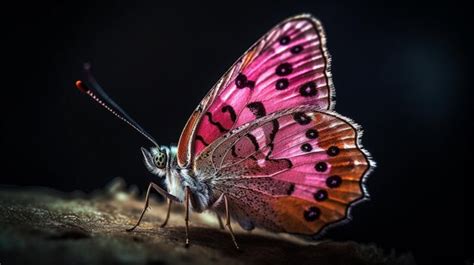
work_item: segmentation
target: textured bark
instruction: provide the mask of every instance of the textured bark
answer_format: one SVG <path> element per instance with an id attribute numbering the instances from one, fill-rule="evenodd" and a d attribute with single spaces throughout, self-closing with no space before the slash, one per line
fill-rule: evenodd
<path id="1" fill-rule="evenodd" d="M 142 223 L 133 233 L 124 230 L 133 225 L 140 213 L 143 205 L 143 199 L 137 199 L 133 193 L 124 190 L 124 184 L 120 180 L 115 182 L 106 189 L 86 195 L 78 192 L 66 194 L 43 188 L 24 188 L 4 187 L 0 188 L 0 264 L 118 264 L 130 263 L 139 264 L 213 264 L 220 263 L 228 265 L 239 264 L 342 264 L 415 264 L 410 254 L 398 256 L 393 254 L 386 256 L 378 247 L 350 242 L 322 242 L 310 245 L 260 231 L 250 233 L 240 230 L 234 225 L 238 242 L 243 251 L 236 251 L 227 232 L 220 229 L 216 219 L 212 214 L 191 215 L 190 239 L 192 243 L 188 249 L 183 246 L 185 237 L 183 207 L 174 205 L 169 223 L 164 229 L 159 227 L 166 213 L 165 203 L 151 202 L 152 209 L 148 210 Z"/>

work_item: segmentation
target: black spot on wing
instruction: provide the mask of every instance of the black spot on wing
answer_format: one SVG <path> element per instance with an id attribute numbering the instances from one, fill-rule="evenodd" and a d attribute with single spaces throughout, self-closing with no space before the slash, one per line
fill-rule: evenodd
<path id="1" fill-rule="evenodd" d="M 278 90 L 284 90 L 288 88 L 289 86 L 289 80 L 286 78 L 281 78 L 277 80 L 275 84 L 275 88 Z"/>
<path id="2" fill-rule="evenodd" d="M 302 125 L 306 125 L 310 123 L 311 122 L 311 118 L 309 116 L 302 112 L 298 112 L 293 115 L 294 119 L 298 124 Z"/>
<path id="3" fill-rule="evenodd" d="M 247 76 L 241 73 L 236 77 L 235 82 L 235 84 L 238 89 L 242 89 L 247 87 L 251 89 L 253 89 L 255 85 L 255 81 L 251 80 L 248 80 Z"/>
<path id="4" fill-rule="evenodd" d="M 300 94 L 305 97 L 311 97 L 316 95 L 318 91 L 317 90 L 317 86 L 315 82 L 313 81 L 303 84 L 300 88 Z"/>
<path id="5" fill-rule="evenodd" d="M 254 114 L 256 118 L 258 118 L 262 117 L 266 115 L 266 111 L 264 106 L 263 103 L 259 102 L 252 102 L 247 105 L 247 108 Z"/>
<path id="6" fill-rule="evenodd" d="M 321 211 L 318 207 L 314 206 L 312 206 L 303 212 L 303 215 L 306 221 L 311 222 L 313 222 L 317 220 L 321 215 Z"/>
<path id="7" fill-rule="evenodd" d="M 327 163 L 323 162 L 318 162 L 315 166 L 316 171 L 319 172 L 325 172 L 327 169 L 328 168 Z"/>
<path id="8" fill-rule="evenodd" d="M 289 63 L 283 63 L 279 65 L 278 65 L 275 71 L 276 75 L 281 76 L 286 76 L 292 73 L 293 72 L 293 68 L 291 64 Z"/>
<path id="9" fill-rule="evenodd" d="M 235 81 L 236 87 L 240 89 L 246 87 L 247 79 L 246 75 L 240 73 L 236 78 Z"/>
<path id="10" fill-rule="evenodd" d="M 336 156 L 340 153 L 340 149 L 336 146 L 331 146 L 327 151 L 327 153 L 328 155 L 334 157 L 332 156 Z"/>
<path id="11" fill-rule="evenodd" d="M 303 49 L 304 48 L 300 45 L 299 45 L 292 47 L 290 51 L 291 51 L 292 54 L 296 54 L 300 53 Z"/>
<path id="12" fill-rule="evenodd" d="M 306 131 L 306 134 L 305 134 L 308 139 L 316 139 L 318 136 L 319 135 L 317 130 L 313 129 L 310 129 Z"/>
<path id="13" fill-rule="evenodd" d="M 304 152 L 309 152 L 313 149 L 312 148 L 311 144 L 307 143 L 303 143 L 305 144 L 301 145 L 301 150 Z"/>
<path id="14" fill-rule="evenodd" d="M 329 177 L 326 179 L 326 185 L 330 188 L 336 188 L 340 186 L 342 182 L 342 178 L 338 175 L 334 175 Z"/>
<path id="15" fill-rule="evenodd" d="M 328 192 L 326 190 L 322 189 L 320 190 L 319 190 L 315 193 L 313 195 L 314 199 L 319 202 L 324 201 L 328 199 Z"/>
<path id="16" fill-rule="evenodd" d="M 291 37 L 286 36 L 282 36 L 279 40 L 279 42 L 281 45 L 285 45 L 289 44 L 291 39 L 289 38 Z"/>

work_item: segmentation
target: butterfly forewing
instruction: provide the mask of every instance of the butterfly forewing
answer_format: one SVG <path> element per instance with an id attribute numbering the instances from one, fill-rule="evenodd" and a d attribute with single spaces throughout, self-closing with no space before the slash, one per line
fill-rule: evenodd
<path id="1" fill-rule="evenodd" d="M 213 190 L 218 194 L 225 193 L 231 198 L 234 216 L 245 229 L 255 226 L 263 227 L 274 231 L 311 235 L 317 233 L 326 226 L 346 218 L 351 204 L 364 197 L 363 180 L 370 166 L 368 157 L 358 145 L 358 130 L 349 120 L 331 112 L 321 112 L 315 106 L 296 108 L 264 117 L 227 134 L 226 136 L 212 144 L 196 160 L 197 167 L 213 175 Z"/>
<path id="2" fill-rule="evenodd" d="M 318 20 L 308 15 L 300 15 L 284 21 L 276 26 L 266 34 L 243 55 L 223 76 L 198 106 L 182 133 L 178 147 L 178 161 L 181 167 L 189 167 L 192 163 L 194 157 L 198 155 L 211 143 L 234 128 L 263 116 L 273 113 L 280 110 L 306 104 L 310 104 L 321 110 L 331 109 L 333 105 L 332 98 L 333 94 L 331 77 L 329 71 L 329 56 L 326 50 L 324 32 Z"/>

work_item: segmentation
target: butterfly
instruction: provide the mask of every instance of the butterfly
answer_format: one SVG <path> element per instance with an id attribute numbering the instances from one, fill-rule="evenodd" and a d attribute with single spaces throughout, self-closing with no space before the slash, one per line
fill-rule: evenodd
<path id="1" fill-rule="evenodd" d="M 231 218 L 247 231 L 258 227 L 277 233 L 285 233 L 313 237 L 332 225 L 349 220 L 351 207 L 369 197 L 363 183 L 374 165 L 368 152 L 362 149 L 360 142 L 361 130 L 354 122 L 334 111 L 334 87 L 330 71 L 331 60 L 326 47 L 326 36 L 320 21 L 307 13 L 288 18 L 275 26 L 246 51 L 218 81 L 199 104 L 188 120 L 181 134 L 177 146 L 162 146 L 108 96 L 91 74 L 90 65 L 85 65 L 85 79 L 76 82 L 76 87 L 143 135 L 154 144 L 150 149 L 141 148 L 145 165 L 151 173 L 163 179 L 164 187 L 152 182 L 147 190 L 144 208 L 137 222 L 128 232 L 138 227 L 148 207 L 151 189 L 155 190 L 167 199 L 168 211 L 162 226 L 166 225 L 173 202 L 185 204 L 185 246 L 189 245 L 189 211 L 202 212 L 208 210 L 216 213 L 222 228 L 221 216 L 226 218 L 225 225 L 236 248 L 239 249 L 231 224 Z"/>

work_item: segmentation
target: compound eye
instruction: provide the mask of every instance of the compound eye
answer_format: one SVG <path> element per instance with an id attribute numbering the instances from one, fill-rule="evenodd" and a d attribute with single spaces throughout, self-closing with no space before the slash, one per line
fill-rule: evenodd
<path id="1" fill-rule="evenodd" d="M 154 162 L 157 167 L 161 169 L 165 168 L 166 166 L 166 154 L 161 152 L 154 157 Z"/>

